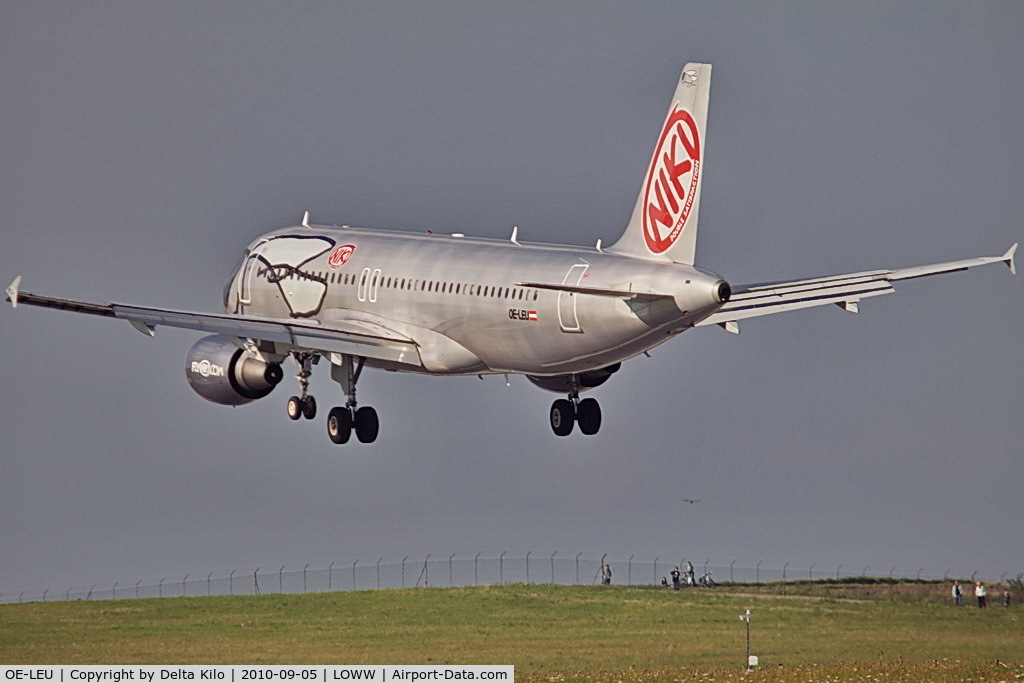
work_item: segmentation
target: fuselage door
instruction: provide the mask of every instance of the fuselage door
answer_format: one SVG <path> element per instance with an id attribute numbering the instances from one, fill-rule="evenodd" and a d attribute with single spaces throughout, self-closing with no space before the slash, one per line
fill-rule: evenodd
<path id="1" fill-rule="evenodd" d="M 561 331 L 568 333 L 582 333 L 583 331 L 577 316 L 576 301 L 578 295 L 574 292 L 560 291 L 558 299 L 558 312 Z M 575 287 L 579 285 L 589 267 L 589 263 L 574 264 L 566 274 L 562 283 L 565 286 Z"/>
<path id="2" fill-rule="evenodd" d="M 241 305 L 247 305 L 251 304 L 252 289 L 252 281 L 258 271 L 259 257 L 267 242 L 264 240 L 255 246 L 247 255 L 238 282 L 238 303 Z"/>

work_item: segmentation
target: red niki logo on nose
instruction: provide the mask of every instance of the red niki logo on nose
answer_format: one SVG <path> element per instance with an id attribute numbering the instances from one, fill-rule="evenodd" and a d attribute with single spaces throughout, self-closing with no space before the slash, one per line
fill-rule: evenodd
<path id="1" fill-rule="evenodd" d="M 658 254 L 663 253 L 671 247 L 681 235 L 692 208 L 699 176 L 701 144 L 699 132 L 696 123 L 690 113 L 676 105 L 666 121 L 655 152 L 644 186 L 642 224 L 644 239 L 651 252 Z"/>
<path id="2" fill-rule="evenodd" d="M 330 268 L 335 269 L 339 268 L 346 263 L 355 251 L 355 245 L 349 244 L 339 246 L 329 255 L 328 262 Z"/>

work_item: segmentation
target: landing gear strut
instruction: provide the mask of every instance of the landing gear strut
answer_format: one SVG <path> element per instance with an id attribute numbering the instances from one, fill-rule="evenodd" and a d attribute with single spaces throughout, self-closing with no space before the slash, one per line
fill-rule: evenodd
<path id="1" fill-rule="evenodd" d="M 557 436 L 567 436 L 572 432 L 574 424 L 578 423 L 581 432 L 586 435 L 594 435 L 599 431 L 602 419 L 600 404 L 593 398 L 579 399 L 579 391 L 578 378 L 574 375 L 571 380 L 571 391 L 567 399 L 558 399 L 552 404 L 549 416 L 552 429 Z"/>
<path id="2" fill-rule="evenodd" d="M 348 355 L 332 355 L 332 378 L 340 384 L 346 396 L 346 405 L 330 408 L 327 419 L 327 429 L 329 437 L 334 444 L 344 444 L 348 442 L 353 432 L 360 443 L 373 443 L 379 434 L 379 421 L 376 411 L 371 407 L 365 406 L 357 408 L 355 387 L 365 362 L 365 358 L 354 358 Z M 300 385 L 300 395 L 289 397 L 287 404 L 287 413 L 290 419 L 295 420 L 302 418 L 312 420 L 317 414 L 317 404 L 315 398 L 307 393 L 311 374 L 311 366 L 319 361 L 320 355 L 313 353 L 296 352 L 291 353 L 300 369 L 296 375 Z"/>
<path id="3" fill-rule="evenodd" d="M 312 365 L 319 360 L 319 356 L 307 353 L 293 352 L 293 357 L 300 367 L 299 371 L 296 375 L 300 384 L 300 396 L 291 396 L 287 403 L 287 413 L 290 419 L 297 420 L 303 417 L 309 421 L 316 417 L 317 407 L 315 398 L 307 394 Z"/>
<path id="4" fill-rule="evenodd" d="M 341 384 L 347 398 L 345 406 L 334 407 L 329 411 L 327 423 L 328 435 L 332 442 L 340 445 L 348 442 L 353 431 L 360 443 L 373 443 L 379 434 L 379 422 L 376 410 L 368 406 L 357 408 L 356 395 L 356 384 L 364 366 L 365 358 L 354 359 L 349 355 L 342 355 L 338 364 L 332 357 L 332 377 Z"/>

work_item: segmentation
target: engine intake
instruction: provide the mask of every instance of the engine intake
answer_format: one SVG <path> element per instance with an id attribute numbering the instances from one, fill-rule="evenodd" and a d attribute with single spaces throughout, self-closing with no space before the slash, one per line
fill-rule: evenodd
<path id="1" fill-rule="evenodd" d="M 278 363 L 267 363 L 251 356 L 220 335 L 211 335 L 198 340 L 186 354 L 185 373 L 190 387 L 203 398 L 222 405 L 239 406 L 267 396 L 283 378 L 283 370 Z"/>

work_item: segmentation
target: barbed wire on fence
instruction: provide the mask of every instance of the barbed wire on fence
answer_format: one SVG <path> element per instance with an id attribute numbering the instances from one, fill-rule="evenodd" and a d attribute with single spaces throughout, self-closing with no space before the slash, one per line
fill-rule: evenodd
<path id="1" fill-rule="evenodd" d="M 154 583 L 131 583 L 93 584 L 88 589 L 69 587 L 63 591 L 47 589 L 40 592 L 0 593 L 0 603 L 64 600 L 100 600 L 227 595 L 293 594 L 300 593 L 436 587 L 459 587 L 513 583 L 571 585 L 598 584 L 601 579 L 601 569 L 607 562 L 612 568 L 612 583 L 634 586 L 657 585 L 677 567 L 684 571 L 687 560 L 658 556 L 653 558 L 588 556 L 581 552 L 574 554 L 535 554 L 531 551 L 524 555 L 510 556 L 505 552 L 492 556 L 457 556 L 456 552 L 439 558 L 429 554 L 422 558 L 405 557 L 385 562 L 383 556 L 364 561 L 360 557 L 350 562 L 331 562 L 327 567 L 313 568 L 309 562 L 300 569 L 282 565 L 276 569 L 234 570 L 215 577 L 212 571 L 200 579 L 187 574 L 181 579 L 163 577 Z M 787 562 L 779 566 L 764 565 L 764 560 L 737 566 L 738 559 L 727 561 L 709 559 L 699 561 L 691 559 L 696 571 L 712 575 L 717 583 L 767 583 L 781 581 L 865 578 L 933 580 L 954 578 L 976 580 L 978 574 L 953 576 L 948 569 L 940 576 L 921 568 L 914 570 L 892 566 L 887 569 L 865 565 L 812 563 L 804 568 Z M 997 582 L 1004 583 L 1008 574 L 1004 573 Z"/>

